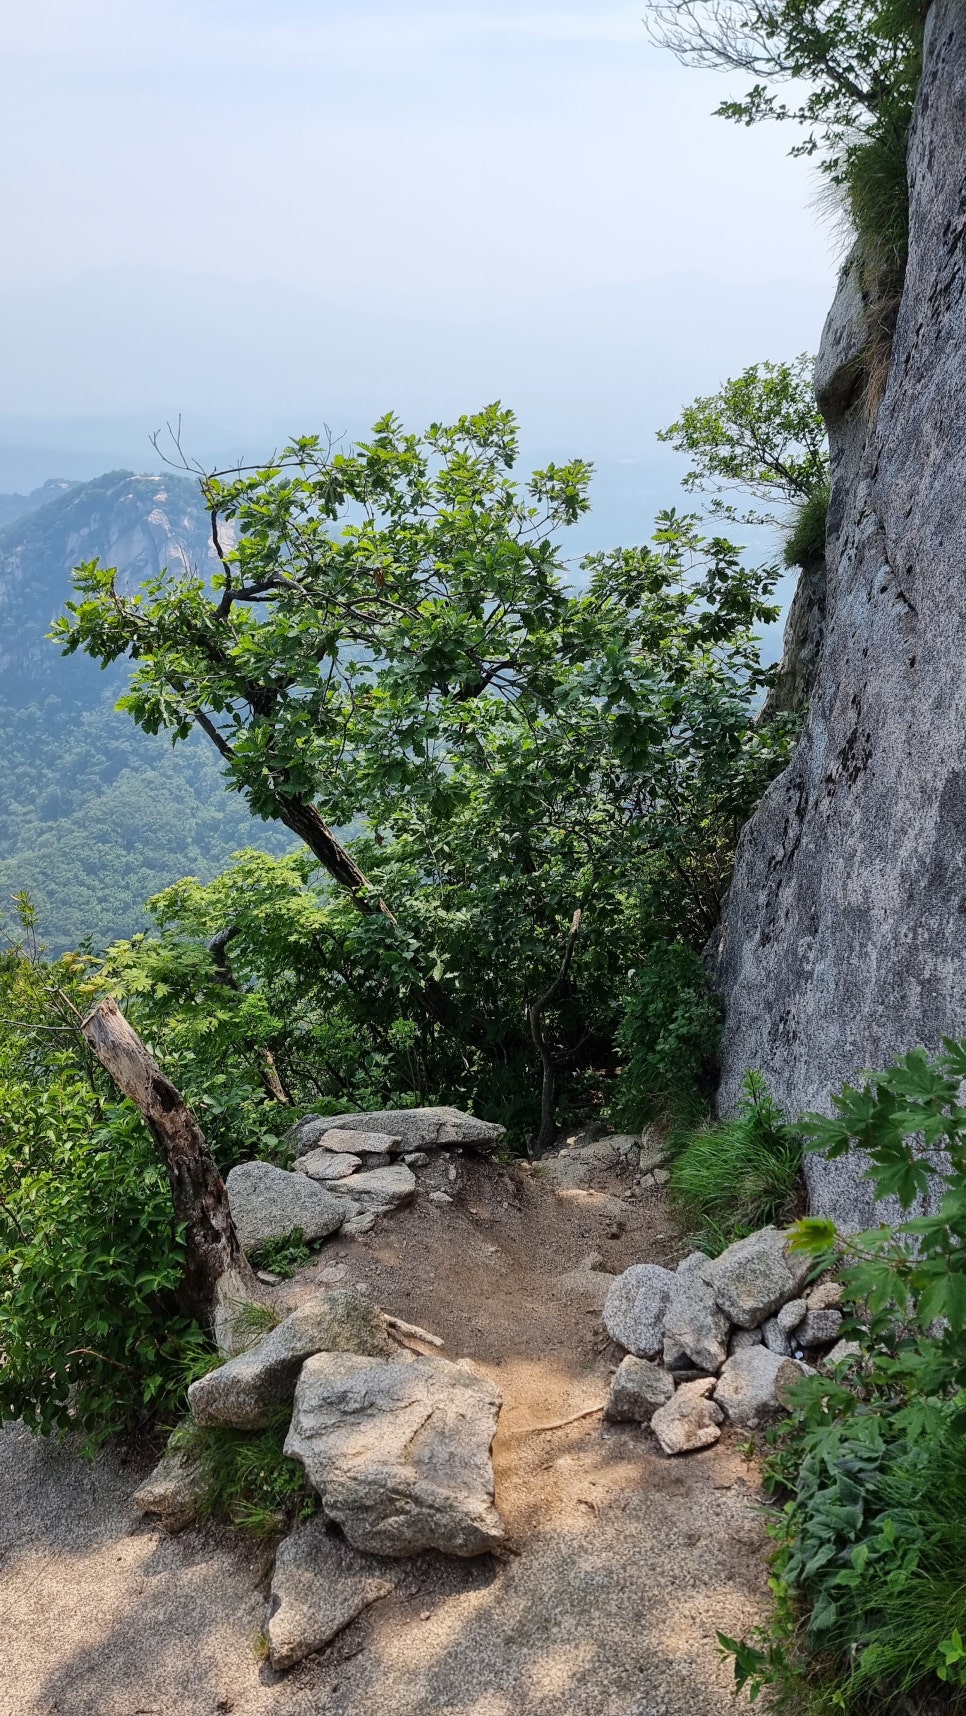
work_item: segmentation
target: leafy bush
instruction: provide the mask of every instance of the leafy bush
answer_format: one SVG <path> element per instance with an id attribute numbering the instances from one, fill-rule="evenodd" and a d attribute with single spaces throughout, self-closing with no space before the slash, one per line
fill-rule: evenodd
<path id="1" fill-rule="evenodd" d="M 824 556 L 826 549 L 826 538 L 830 490 L 830 484 L 826 481 L 818 484 L 797 509 L 785 543 L 783 554 L 786 565 L 803 567 Z"/>
<path id="2" fill-rule="evenodd" d="M 701 1246 L 714 1254 L 733 1241 L 771 1223 L 784 1224 L 802 1208 L 802 1140 L 798 1131 L 787 1123 L 768 1093 L 761 1076 L 750 1072 L 744 1082 L 746 1097 L 735 1115 L 704 1127 L 689 1137 L 671 1165 L 669 1190 L 683 1220 Z"/>
<path id="3" fill-rule="evenodd" d="M 860 1362 L 844 1364 L 838 1378 L 806 1378 L 793 1389 L 794 1415 L 774 1438 L 768 1479 L 783 1505 L 773 1524 L 776 1610 L 770 1631 L 750 1641 L 731 1641 L 739 1686 L 776 1688 L 779 1709 L 901 1712 L 908 1696 L 928 1700 L 942 1691 L 942 1709 L 966 1708 L 966 1558 L 961 1525 L 966 1488 L 966 1112 L 959 1099 L 966 1074 L 966 1043 L 947 1042 L 937 1058 L 917 1049 L 858 1089 L 847 1086 L 834 1098 L 835 1117 L 809 1116 L 801 1124 L 811 1147 L 836 1157 L 857 1146 L 867 1151 L 876 1195 L 897 1197 L 907 1211 L 918 1197 L 933 1202 L 934 1213 L 853 1236 L 840 1236 L 827 1220 L 801 1221 L 797 1243 L 825 1260 L 838 1255 L 851 1319 L 843 1331 L 861 1344 Z"/>
<path id="4" fill-rule="evenodd" d="M 656 1119 L 667 1119 L 673 1134 L 692 1125 L 709 1109 L 721 1022 L 720 1005 L 710 990 L 702 961 L 694 951 L 680 944 L 658 943 L 633 978 L 617 1034 L 617 1047 L 623 1061 L 610 1107 L 613 1120 L 638 1131 Z"/>
<path id="5" fill-rule="evenodd" d="M 0 1351 L 0 1417 L 17 1418 L 42 1431 L 81 1429 L 93 1443 L 113 1431 L 132 1428 L 151 1416 L 174 1410 L 185 1359 L 205 1341 L 200 1330 L 180 1313 L 177 1297 L 182 1271 L 181 1247 L 172 1229 L 171 1198 L 166 1176 L 140 1120 L 129 1105 L 106 1101 L 68 1066 L 44 1088 L 0 1079 Z"/>
<path id="6" fill-rule="evenodd" d="M 167 1179 L 149 1135 L 131 1105 L 118 1100 L 106 1077 L 93 1066 L 76 1028 L 77 1006 L 84 1005 L 88 960 L 72 954 L 48 964 L 38 943 L 33 908 L 25 896 L 16 901 L 19 935 L 0 956 L 0 1353 L 0 1418 L 20 1417 L 42 1431 L 82 1429 L 90 1446 L 114 1430 L 132 1429 L 154 1415 L 169 1416 L 178 1410 L 185 1380 L 209 1345 L 206 1335 L 180 1311 L 178 1299 L 183 1260 Z"/>

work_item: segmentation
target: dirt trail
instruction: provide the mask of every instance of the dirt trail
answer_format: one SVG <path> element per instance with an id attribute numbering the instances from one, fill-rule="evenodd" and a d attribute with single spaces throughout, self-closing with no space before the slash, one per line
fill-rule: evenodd
<path id="1" fill-rule="evenodd" d="M 329 1647 L 282 1678 L 255 1660 L 252 1645 L 264 1622 L 269 1554 L 228 1532 L 190 1531 L 173 1540 L 136 1519 L 128 1500 L 144 1472 L 107 1457 L 90 1469 L 67 1448 L 46 1446 L 15 1426 L 0 1432 L 0 1584 L 12 1634 L 0 1680 L 0 1716 L 316 1716 L 703 1716 L 719 1716 L 730 1704 L 731 1672 L 718 1658 L 714 1632 L 740 1633 L 763 1614 L 768 1596 L 755 1476 L 727 1433 L 715 1448 L 677 1462 L 664 1459 L 646 1428 L 605 1425 L 598 1413 L 547 1429 L 603 1403 L 616 1354 L 603 1335 L 598 1307 L 559 1279 L 594 1251 L 614 1273 L 636 1261 L 672 1261 L 679 1249 L 661 1192 L 619 1206 L 611 1200 L 628 1182 L 596 1178 L 596 1193 L 559 1196 L 538 1178 L 454 1154 L 420 1171 L 420 1196 L 362 1240 L 328 1243 L 316 1269 L 286 1291 L 296 1295 L 313 1282 L 359 1287 L 386 1309 L 443 1336 L 447 1357 L 471 1356 L 499 1383 L 505 1400 L 494 1450 L 498 1504 L 510 1530 L 510 1551 L 467 1564 L 429 1555 L 404 1564 L 396 1594 L 371 1609 Z M 454 1197 L 448 1206 L 429 1201 L 434 1187 Z"/>

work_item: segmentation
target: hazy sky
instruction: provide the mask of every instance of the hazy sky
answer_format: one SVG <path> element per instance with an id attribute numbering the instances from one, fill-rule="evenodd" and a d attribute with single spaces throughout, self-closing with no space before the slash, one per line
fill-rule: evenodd
<path id="1" fill-rule="evenodd" d="M 111 462 L 151 465 L 146 431 L 181 411 L 188 443 L 203 457 L 261 453 L 277 436 L 321 426 L 354 432 L 390 406 L 416 424 L 500 397 L 519 411 L 529 445 L 543 453 L 581 453 L 601 460 L 603 505 L 614 528 L 647 504 L 674 464 L 652 436 L 682 402 L 753 360 L 814 349 L 831 292 L 835 248 L 813 211 L 814 172 L 785 155 L 792 138 L 777 127 L 743 130 L 709 116 L 734 82 L 684 69 L 647 41 L 638 3 L 434 0 L 406 5 L 349 0 L 34 0 L 0 11 L 0 128 L 5 166 L 0 284 L 0 489 L 55 474 L 89 474 Z"/>

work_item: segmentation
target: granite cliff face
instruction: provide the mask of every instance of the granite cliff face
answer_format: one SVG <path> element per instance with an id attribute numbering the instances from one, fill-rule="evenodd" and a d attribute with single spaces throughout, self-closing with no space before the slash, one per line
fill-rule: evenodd
<path id="1" fill-rule="evenodd" d="M 823 337 L 815 384 L 830 430 L 833 481 L 829 521 L 825 626 L 807 723 L 790 765 L 773 784 L 743 834 L 718 949 L 717 980 L 726 1008 L 721 1108 L 734 1105 L 746 1067 L 761 1069 L 787 1112 L 829 1107 L 829 1092 L 844 1080 L 920 1043 L 935 1049 L 944 1035 L 966 1035 L 966 8 L 960 0 L 935 0 L 927 25 L 925 66 L 910 141 L 910 259 L 881 403 L 872 408 L 865 380 L 881 338 L 871 326 L 855 260 L 846 264 Z M 812 1157 L 808 1170 L 812 1208 L 854 1228 L 876 1220 L 860 1157 L 836 1164 Z"/>

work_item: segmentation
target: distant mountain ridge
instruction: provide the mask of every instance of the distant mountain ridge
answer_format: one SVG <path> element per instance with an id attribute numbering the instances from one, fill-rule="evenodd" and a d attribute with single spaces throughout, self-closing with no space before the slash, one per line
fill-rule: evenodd
<path id="1" fill-rule="evenodd" d="M 37 510 L 69 489 L 79 486 L 76 482 L 65 479 L 49 479 L 42 485 L 28 494 L 14 493 L 0 493 L 0 528 L 30 512 Z"/>
<path id="2" fill-rule="evenodd" d="M 215 560 L 207 513 L 195 482 L 182 476 L 161 477 L 116 470 L 86 483 L 48 482 L 29 496 L 0 496 L 0 516 L 6 504 L 24 503 L 24 509 L 0 528 L 0 697 L 13 704 L 47 690 L 87 703 L 94 685 L 101 686 L 100 668 L 80 658 L 63 659 L 45 636 L 71 594 L 71 572 L 76 564 L 97 558 L 105 565 L 117 565 L 127 589 L 185 559 L 204 569 Z"/>
<path id="3" fill-rule="evenodd" d="M 97 946 L 145 925 L 145 899 L 184 874 L 208 877 L 226 864 L 232 851 L 250 844 L 278 853 L 294 845 L 288 830 L 251 820 L 241 799 L 226 790 L 217 757 L 201 736 L 173 749 L 165 734 L 152 739 L 114 708 L 128 672 L 123 663 L 105 672 L 83 655 L 65 657 L 45 636 L 71 596 L 73 566 L 94 558 L 117 567 L 125 589 L 185 561 L 206 573 L 217 565 L 208 517 L 195 482 L 188 478 L 113 471 L 86 483 L 52 479 L 28 495 L 0 495 L 0 620 L 0 924 L 9 917 L 9 897 L 24 888 L 37 902 L 43 938 L 57 950 L 91 936 Z"/>

